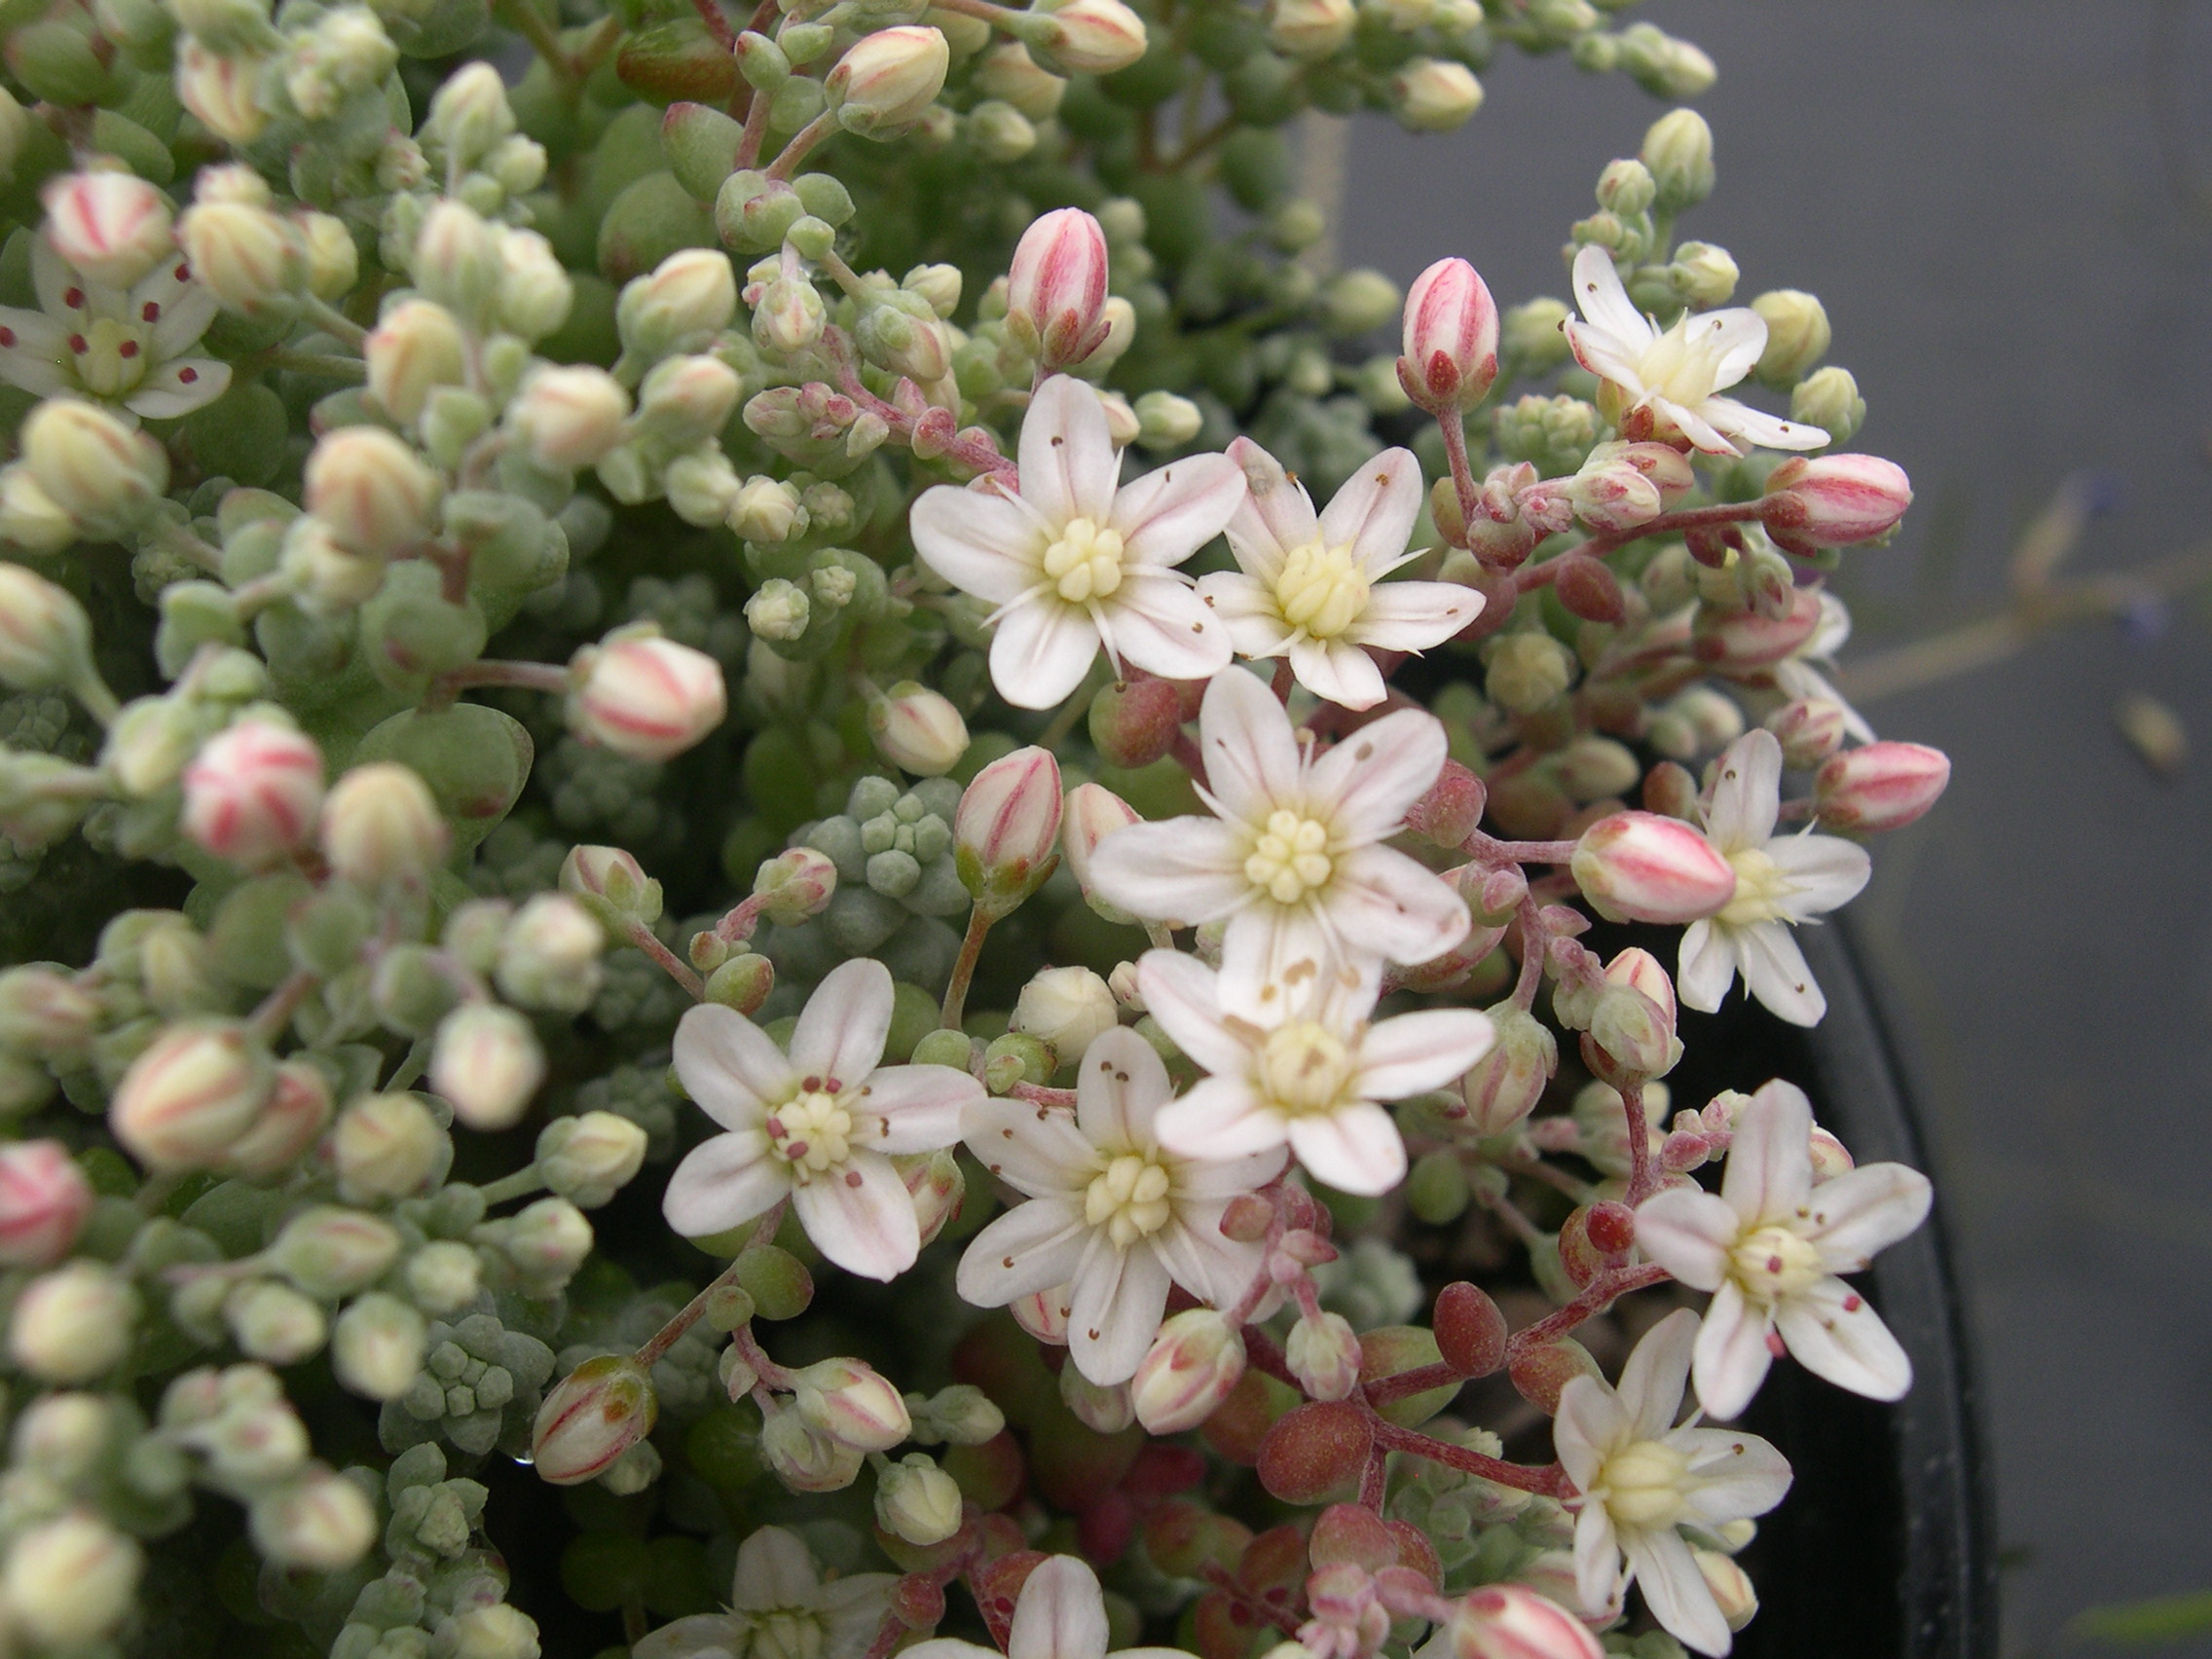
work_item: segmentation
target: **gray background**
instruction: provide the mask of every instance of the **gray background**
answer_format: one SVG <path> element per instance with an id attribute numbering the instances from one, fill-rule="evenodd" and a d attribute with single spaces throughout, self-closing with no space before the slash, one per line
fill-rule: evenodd
<path id="1" fill-rule="evenodd" d="M 1878 730 L 1949 752 L 1955 783 L 1936 817 L 1876 846 L 1876 878 L 1853 917 L 1907 1057 L 1968 1279 L 1994 1452 L 2009 1655 L 2090 1651 L 2058 1629 L 2085 1604 L 2212 1586 L 2212 1338 L 2205 1315 L 2212 1242 L 2212 672 L 2203 604 L 2194 599 L 2049 636 L 2005 663 L 1867 705 Z M 1858 443 L 1907 467 L 1919 503 L 1894 547 L 1853 555 L 1840 584 L 1862 620 L 1848 661 L 1998 605 L 2013 537 L 2070 474 L 2093 473 L 2118 494 L 2066 570 L 2121 570 L 2211 539 L 2205 390 L 2212 386 L 2212 5 L 2069 0 L 1655 0 L 1630 13 L 1704 46 L 1722 77 L 1698 102 L 1717 131 L 1720 188 L 1682 232 L 1728 246 L 1744 271 L 1740 297 L 1786 285 L 1818 291 L 1873 413 Z M 1447 253 L 1470 257 L 1504 304 L 1565 288 L 1557 249 L 1607 158 L 1633 154 L 1657 106 L 1632 86 L 1504 54 L 1487 77 L 1488 105 L 1458 133 L 1417 139 L 1375 118 L 1353 128 L 1341 244 L 1347 261 L 1379 264 L 1402 280 Z M 2158 697 L 2192 728 L 2199 754 L 2176 778 L 2161 781 L 2116 734 L 2115 705 L 2135 691 Z M 2203 1640 L 2164 1651 L 2212 1655 Z"/>

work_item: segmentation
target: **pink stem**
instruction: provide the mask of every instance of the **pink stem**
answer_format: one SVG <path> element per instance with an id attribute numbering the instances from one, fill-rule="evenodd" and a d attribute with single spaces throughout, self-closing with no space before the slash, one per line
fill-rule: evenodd
<path id="1" fill-rule="evenodd" d="M 1515 1489 L 1545 1495 L 1564 1496 L 1569 1490 L 1563 1470 L 1557 1463 L 1540 1467 L 1521 1465 L 1440 1441 L 1377 1418 L 1369 1426 L 1378 1450 L 1403 1452 Z"/>

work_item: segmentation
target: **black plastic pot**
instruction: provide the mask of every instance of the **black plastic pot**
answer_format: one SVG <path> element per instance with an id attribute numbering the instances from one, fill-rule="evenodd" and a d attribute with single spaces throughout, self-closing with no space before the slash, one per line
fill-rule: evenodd
<path id="1" fill-rule="evenodd" d="M 1736 1645 L 1744 1659 L 1985 1659 L 1996 1651 L 1998 1628 L 1995 1554 L 1972 1369 L 1959 1286 L 1947 1248 L 1939 1188 L 1937 1211 L 1918 1234 L 1884 1252 L 1862 1282 L 1913 1361 L 1916 1383 L 1904 1401 L 1886 1406 L 1845 1394 L 1788 1361 L 1778 1363 L 1746 1420 L 1789 1456 L 1797 1478 L 1782 1508 L 1766 1519 L 1747 1564 L 1762 1594 L 1762 1609 Z M 1733 1028 L 1700 1033 L 1685 1015 L 1684 1037 L 1693 1055 L 1716 1037 L 1735 1088 L 1779 1074 L 1806 1088 L 1820 1122 L 1841 1137 L 1860 1162 L 1893 1160 L 1927 1168 L 1900 1069 L 1843 927 L 1799 929 L 1798 940 L 1830 1006 L 1820 1026 L 1802 1032 L 1743 1006 L 1740 993 L 1710 1023 Z"/>

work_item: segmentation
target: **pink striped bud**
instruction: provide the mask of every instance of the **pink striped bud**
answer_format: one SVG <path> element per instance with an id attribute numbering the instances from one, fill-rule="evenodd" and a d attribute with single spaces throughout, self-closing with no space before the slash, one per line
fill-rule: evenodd
<path id="1" fill-rule="evenodd" d="M 1823 827 L 1858 833 L 1872 833 L 1895 830 L 1913 823 L 1932 808 L 1948 784 L 1951 767 L 1947 756 L 1937 750 L 1918 744 L 1884 741 L 1835 755 L 1822 765 L 1813 779 L 1816 814 Z"/>
<path id="2" fill-rule="evenodd" d="M 1609 920 L 1683 924 L 1714 914 L 1733 899 L 1737 877 L 1733 868 L 1697 829 L 1678 820 L 1636 811 L 1611 814 L 1584 831 L 1573 854 L 1571 868 L 1580 890 L 1600 914 Z"/>
<path id="3" fill-rule="evenodd" d="M 885 1451 L 908 1438 L 912 1423 L 900 1389 L 876 1371 L 856 1359 L 832 1358 L 799 1370 L 794 1377 L 796 1410 L 811 1428 L 860 1452 Z"/>
<path id="4" fill-rule="evenodd" d="M 1133 919 L 1130 914 L 1096 898 L 1091 879 L 1091 858 L 1099 842 L 1109 834 L 1140 820 L 1135 808 L 1099 784 L 1084 784 L 1066 795 L 1061 851 L 1087 902 L 1105 919 L 1127 926 Z"/>
<path id="5" fill-rule="evenodd" d="M 1007 326 L 1009 336 L 1036 356 L 1047 374 L 1083 362 L 1105 341 L 1109 326 L 1104 315 L 1108 277 L 1108 249 L 1099 220 L 1080 208 L 1066 207 L 1046 214 L 1030 226 L 1018 242 L 1009 274 Z"/>
<path id="6" fill-rule="evenodd" d="M 1454 1659 L 1602 1659 L 1603 1648 L 1582 1621 L 1562 1604 L 1519 1584 L 1494 1584 L 1472 1591 L 1458 1602 L 1447 1630 Z"/>
<path id="7" fill-rule="evenodd" d="M 0 1263 L 12 1268 L 50 1266 L 67 1255 L 94 1199 L 89 1183 L 60 1141 L 45 1140 L 0 1144 Z"/>
<path id="8" fill-rule="evenodd" d="M 1814 767 L 1836 753 L 1845 738 L 1848 714 L 1843 705 L 1828 697 L 1796 698 L 1768 716 L 1762 723 L 1779 741 L 1787 764 L 1793 767 Z"/>
<path id="9" fill-rule="evenodd" d="M 941 1150 L 935 1153 L 893 1160 L 914 1203 L 922 1244 L 927 1245 L 960 1213 L 965 1196 L 965 1179 L 956 1157 L 949 1151 Z"/>
<path id="10" fill-rule="evenodd" d="M 1062 817 L 1061 777 L 1054 757 L 1043 748 L 1031 747 L 1014 752 L 978 772 L 962 795 L 954 820 L 954 848 L 959 876 L 979 908 L 992 919 L 1011 913 L 1049 877 L 1056 862 L 1052 855 Z"/>
<path id="11" fill-rule="evenodd" d="M 1683 1047 L 1676 1033 L 1677 1006 L 1674 982 L 1654 956 L 1639 947 L 1622 950 L 1604 969 L 1604 982 L 1591 1006 L 1590 1018 L 1580 1044 L 1586 1064 L 1600 1079 L 1619 1085 L 1629 1076 L 1647 1078 L 1665 1075 L 1679 1060 Z"/>
<path id="12" fill-rule="evenodd" d="M 1058 1388 L 1063 1403 L 1086 1426 L 1102 1435 L 1117 1434 L 1136 1420 L 1131 1383 L 1097 1384 L 1084 1377 L 1076 1364 L 1062 1365 L 1058 1375 Z"/>
<path id="13" fill-rule="evenodd" d="M 129 289 L 151 272 L 174 248 L 169 203 L 155 186 L 127 172 L 105 170 L 69 174 L 48 183 L 41 195 L 48 215 L 47 234 L 55 251 L 83 276 L 107 286 Z"/>
<path id="14" fill-rule="evenodd" d="M 320 438 L 304 470 L 305 504 L 345 547 L 377 558 L 392 556 L 427 533 L 440 487 L 439 480 L 411 447 L 389 432 L 372 425 L 340 427 Z"/>
<path id="15" fill-rule="evenodd" d="M 1396 365 L 1400 383 L 1415 404 L 1433 415 L 1462 414 L 1479 404 L 1496 377 L 1499 320 L 1494 302 L 1482 278 L 1468 262 L 1453 257 L 1430 266 L 1411 285 L 1404 308 L 1403 354 Z"/>
<path id="16" fill-rule="evenodd" d="M 1325 1311 L 1317 1318 L 1303 1316 L 1294 1324 L 1285 1344 L 1285 1362 L 1308 1395 L 1312 1399 L 1328 1401 L 1346 1399 L 1360 1380 L 1361 1346 L 1349 1323 L 1340 1314 Z"/>
<path id="17" fill-rule="evenodd" d="M 222 1167 L 247 1176 L 264 1177 L 280 1174 L 317 1141 L 332 1117 L 333 1103 L 330 1088 L 322 1073 L 306 1060 L 288 1060 L 277 1066 L 270 1095 L 250 1126 L 223 1153 Z"/>
<path id="18" fill-rule="evenodd" d="M 597 463 L 621 439 L 631 404 L 629 394 L 609 373 L 597 367 L 584 365 L 542 369 L 528 382 L 507 408 L 509 426 L 533 460 L 548 469 L 572 469 Z"/>
<path id="19" fill-rule="evenodd" d="M 314 742 L 297 729 L 272 719 L 247 717 L 204 743 L 182 774 L 184 797 L 179 823 L 185 833 L 206 851 L 243 868 L 257 868 L 273 863 L 301 846 L 312 833 L 323 794 L 322 757 Z"/>
<path id="20" fill-rule="evenodd" d="M 571 689 L 568 706 L 569 724 L 578 735 L 635 760 L 664 761 L 691 748 L 721 723 L 728 708 L 721 669 L 712 657 L 650 632 L 625 629 L 597 645 L 582 647 L 571 661 Z"/>
<path id="21" fill-rule="evenodd" d="M 540 1478 L 556 1486 L 577 1485 L 599 1476 L 650 1431 L 657 1418 L 657 1401 L 647 1371 L 629 1355 L 608 1355 L 586 1361 L 555 1386 L 541 1404 L 533 1428 L 533 1462 Z"/>
<path id="22" fill-rule="evenodd" d="M 1065 0 L 1061 4 L 1038 7 L 1023 17 L 1023 27 L 1006 24 L 1050 66 L 1065 74 L 1085 73 L 1108 74 L 1134 64 L 1146 52 L 1147 36 L 1143 19 L 1121 0 Z"/>
<path id="23" fill-rule="evenodd" d="M 109 1109 L 110 1127 L 123 1146 L 151 1169 L 185 1170 L 209 1166 L 250 1126 L 271 1092 L 274 1071 L 270 1057 L 240 1022 L 210 1020 L 173 1024 L 138 1056 L 118 1086 Z"/>
<path id="24" fill-rule="evenodd" d="M 1859 543 L 1886 535 L 1899 524 L 1914 498 L 1905 471 L 1885 459 L 1861 453 L 1790 458 L 1773 470 L 1761 505 L 1761 516 L 1772 539 L 1786 550 L 1808 558 L 1823 549 Z"/>
<path id="25" fill-rule="evenodd" d="M 1405 821 L 1407 830 L 1449 850 L 1460 848 L 1479 826 L 1487 803 L 1487 790 L 1481 779 L 1459 762 L 1447 759 L 1427 793 L 1409 810 Z"/>
<path id="26" fill-rule="evenodd" d="M 1510 1133 L 1527 1119 L 1540 1099 L 1558 1065 L 1557 1040 L 1547 1026 L 1508 999 L 1488 1011 L 1497 1036 L 1491 1051 L 1467 1073 L 1462 1083 L 1469 1130 L 1480 1137 Z"/>
<path id="27" fill-rule="evenodd" d="M 1241 1333 L 1222 1314 L 1209 1309 L 1193 1309 L 1166 1320 L 1133 1377 L 1129 1387 L 1137 1418 L 1149 1433 L 1160 1436 L 1182 1432 L 1201 1424 L 1226 1400 L 1243 1375 L 1247 1355 Z"/>
<path id="28" fill-rule="evenodd" d="M 1062 1285 L 1020 1298 L 1009 1305 L 1009 1310 L 1018 1325 L 1039 1342 L 1055 1346 L 1067 1346 L 1071 1293 L 1069 1286 Z"/>
<path id="29" fill-rule="evenodd" d="M 910 680 L 894 684 L 888 692 L 869 701 L 866 716 L 868 731 L 878 753 L 893 764 L 917 777 L 938 777 L 959 762 L 971 739 L 959 710 L 940 693 Z"/>
<path id="30" fill-rule="evenodd" d="M 1823 613 L 1818 589 L 1797 587 L 1787 596 L 1787 608 L 1780 616 L 1767 616 L 1755 608 L 1738 611 L 1701 606 L 1693 629 L 1693 650 L 1698 659 L 1725 673 L 1767 668 L 1792 655 L 1810 642 L 1820 625 Z"/>

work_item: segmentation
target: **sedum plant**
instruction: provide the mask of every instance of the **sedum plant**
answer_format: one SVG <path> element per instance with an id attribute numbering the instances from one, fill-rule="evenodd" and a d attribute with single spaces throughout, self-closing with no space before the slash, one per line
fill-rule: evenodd
<path id="1" fill-rule="evenodd" d="M 1562 291 L 1501 312 L 1470 264 L 1443 259 L 1410 288 L 1313 262 L 1326 215 L 1293 185 L 1292 117 L 1376 109 L 1431 129 L 1472 115 L 1493 54 L 1558 50 L 1678 101 L 1713 76 L 1697 49 L 1579 0 L 790 1 L 733 13 L 716 0 L 20 0 L 0 19 L 0 372 L 11 442 L 0 475 L 0 1654 L 369 1659 L 862 1659 L 1195 1653 L 1208 1659 L 1724 1654 L 1758 1600 L 1738 1555 L 1790 1484 L 1783 1453 L 1731 1423 L 1778 1362 L 1884 1400 L 1909 1385 L 1906 1356 L 1847 1277 L 1927 1214 L 1920 1175 L 1853 1160 L 1785 1081 L 1676 1099 L 1664 1081 L 1734 988 L 1799 1025 L 1825 1007 L 1792 937 L 1864 885 L 1867 838 L 1925 813 L 1948 776 L 1940 754 L 1874 736 L 1823 675 L 1849 623 L 1822 577 L 1906 510 L 1904 474 L 1846 445 L 1865 412 L 1810 294 L 1734 299 L 1735 262 L 1677 228 L 1714 187 L 1712 133 L 1687 107 L 1661 116 L 1570 230 Z"/>

